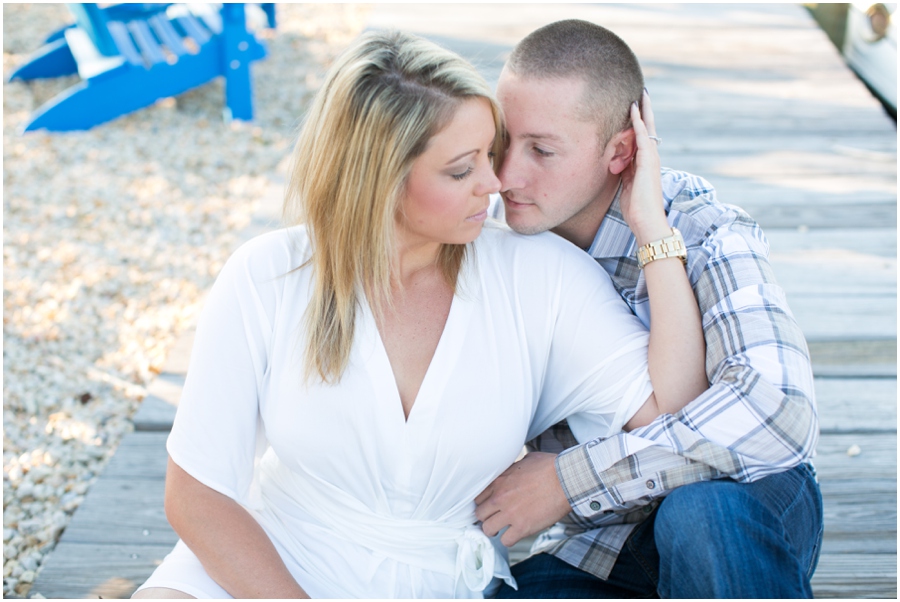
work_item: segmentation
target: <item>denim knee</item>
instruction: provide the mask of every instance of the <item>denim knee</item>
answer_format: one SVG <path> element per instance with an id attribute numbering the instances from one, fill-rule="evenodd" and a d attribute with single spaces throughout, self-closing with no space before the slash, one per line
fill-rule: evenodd
<path id="1" fill-rule="evenodd" d="M 727 536 L 727 532 L 740 514 L 746 515 L 746 506 L 749 501 L 743 494 L 740 484 L 732 481 L 722 480 L 694 484 L 676 489 L 665 499 L 658 509 L 654 531 L 657 548 L 661 555 L 670 554 L 693 556 L 698 560 L 714 561 L 722 550 L 716 550 Z"/>
<path id="2" fill-rule="evenodd" d="M 818 489 L 806 467 L 797 468 L 747 484 L 724 479 L 688 485 L 673 491 L 661 504 L 657 512 L 654 535 L 660 558 L 660 575 L 659 592 L 662 597 L 765 597 L 769 598 L 812 597 L 809 583 L 811 554 L 815 554 L 821 523 L 821 508 L 816 505 Z"/>

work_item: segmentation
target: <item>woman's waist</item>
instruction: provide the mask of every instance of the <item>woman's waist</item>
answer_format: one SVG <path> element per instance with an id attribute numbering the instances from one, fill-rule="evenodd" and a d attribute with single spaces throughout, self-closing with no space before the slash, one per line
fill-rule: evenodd
<path id="1" fill-rule="evenodd" d="M 509 570 L 505 557 L 475 523 L 472 504 L 461 505 L 434 520 L 416 519 L 392 515 L 383 502 L 378 510 L 374 510 L 354 496 L 324 479 L 307 473 L 292 470 L 279 461 L 275 453 L 268 453 L 260 465 L 260 480 L 265 508 L 259 516 L 269 529 L 277 533 L 281 544 L 297 556 L 308 556 L 308 561 L 315 562 L 316 550 L 309 545 L 330 545 L 334 542 L 323 542 L 323 534 L 343 541 L 346 549 L 363 548 L 367 555 L 372 553 L 419 569 L 452 576 L 473 591 L 481 591 L 495 574 L 508 578 Z"/>

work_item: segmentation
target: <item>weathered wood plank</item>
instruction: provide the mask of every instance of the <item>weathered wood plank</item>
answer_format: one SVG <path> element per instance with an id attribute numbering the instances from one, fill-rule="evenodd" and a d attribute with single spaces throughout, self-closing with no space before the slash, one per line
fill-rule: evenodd
<path id="1" fill-rule="evenodd" d="M 800 294 L 788 294 L 787 299 L 790 307 L 808 340 L 832 340 L 897 339 L 897 300 L 895 295 L 861 297 L 845 294 L 828 296 Z"/>
<path id="2" fill-rule="evenodd" d="M 828 554 L 822 553 L 812 582 L 815 598 L 880 598 L 897 599 L 897 554 Z"/>
<path id="3" fill-rule="evenodd" d="M 124 438 L 103 473 L 102 478 L 145 480 L 149 479 L 164 480 L 168 456 L 165 447 L 166 440 L 168 436 L 168 432 L 133 432 Z"/>
<path id="4" fill-rule="evenodd" d="M 823 434 L 820 438 L 814 463 L 818 472 L 819 479 L 822 483 L 839 480 L 857 480 L 861 481 L 860 492 L 866 491 L 864 481 L 868 479 L 897 479 L 897 433 L 876 433 L 874 434 Z M 854 457 L 846 453 L 854 444 L 860 448 L 860 453 Z"/>
<path id="5" fill-rule="evenodd" d="M 134 424 L 135 430 L 139 432 L 166 432 L 171 429 L 177 409 L 177 404 L 173 404 L 161 398 L 154 395 L 147 395 L 142 401 L 138 410 L 134 415 L 132 419 Z"/>
<path id="6" fill-rule="evenodd" d="M 48 599 L 95 598 L 129 598 L 135 589 L 143 583 L 171 550 L 173 545 L 116 545 L 61 542 L 45 562 L 32 589 L 31 594 L 39 593 Z"/>
<path id="7" fill-rule="evenodd" d="M 891 223 L 891 227 L 864 228 L 820 229 L 799 230 L 795 228 L 789 229 L 770 229 L 765 231 L 769 241 L 771 254 L 790 254 L 808 251 L 816 251 L 837 249 L 852 254 L 846 258 L 855 262 L 882 258 L 892 261 L 896 270 L 897 250 L 897 230 Z"/>
<path id="8" fill-rule="evenodd" d="M 671 157 L 677 156 L 686 162 L 695 157 L 699 166 L 704 157 L 740 157 L 768 151 L 775 147 L 791 151 L 813 148 L 823 149 L 845 156 L 867 157 L 879 161 L 889 161 L 896 158 L 896 139 L 881 135 L 872 136 L 859 133 L 842 134 L 837 142 L 835 135 L 824 132 L 810 132 L 802 137 L 791 136 L 789 132 L 772 132 L 772 138 L 742 136 L 738 139 L 726 135 L 712 137 L 702 130 L 684 130 L 674 133 L 667 122 L 660 122 L 658 129 L 666 134 L 665 144 L 659 149 L 665 165 Z M 659 91 L 659 78 L 651 82 L 654 87 L 651 92 L 655 98 L 669 98 L 670 91 Z M 689 94 L 696 94 L 695 90 L 689 90 Z M 654 109 L 658 103 L 654 99 Z M 673 99 L 665 102 L 677 102 Z"/>
<path id="9" fill-rule="evenodd" d="M 857 431 L 871 432 L 875 431 L 896 432 L 897 424 L 897 382 L 895 378 L 885 379 L 836 379 L 825 379 L 817 378 L 815 382 L 816 398 L 819 412 L 820 430 L 826 434 L 846 433 Z"/>
<path id="10" fill-rule="evenodd" d="M 770 258 L 778 281 L 789 296 L 818 296 L 832 298 L 870 296 L 895 300 L 897 287 L 895 261 L 887 259 L 880 259 L 873 256 L 860 256 L 842 261 L 841 256 L 850 255 L 845 250 L 836 249 L 817 253 L 817 258 L 809 257 L 814 254 L 809 252 L 805 258 L 797 254 L 794 258 L 787 259 L 780 253 Z"/>
<path id="11" fill-rule="evenodd" d="M 888 210 L 896 196 L 893 186 L 881 181 L 878 186 L 859 184 L 853 189 L 854 178 L 849 177 L 841 182 L 839 187 L 823 188 L 816 174 L 802 182 L 796 180 L 777 182 L 766 179 L 757 179 L 751 172 L 740 172 L 734 175 L 727 175 L 717 172 L 701 172 L 704 177 L 714 185 L 722 202 L 736 204 L 744 208 L 752 216 L 757 217 L 760 211 L 774 211 L 783 206 L 803 213 L 797 214 L 804 220 L 778 227 L 788 228 L 803 225 L 818 227 L 805 220 L 813 219 L 818 212 L 823 212 L 826 218 L 830 216 L 849 215 L 853 212 L 861 213 L 871 210 Z M 841 228 L 864 227 L 882 228 L 891 222 L 882 222 L 864 226 L 856 226 L 851 223 L 839 223 L 830 227 Z M 685 171 L 689 171 L 680 158 L 675 165 Z"/>
<path id="12" fill-rule="evenodd" d="M 851 202 L 844 195 L 835 198 L 842 204 L 822 204 L 818 206 L 811 206 L 815 199 L 821 199 L 825 196 L 815 191 L 793 191 L 786 193 L 782 190 L 774 190 L 771 194 L 777 198 L 785 199 L 782 204 L 774 205 L 760 203 L 752 193 L 743 193 L 716 184 L 719 197 L 722 201 L 740 206 L 765 229 L 804 226 L 811 228 L 836 228 L 851 227 L 855 228 L 880 227 L 887 223 L 897 223 L 897 206 L 888 202 L 863 200 Z"/>
<path id="13" fill-rule="evenodd" d="M 164 371 L 157 376 L 148 388 L 148 393 L 132 418 L 136 431 L 165 431 L 170 430 L 174 419 L 187 371 L 195 333 L 193 328 L 180 335 L 167 357 Z"/>
<path id="14" fill-rule="evenodd" d="M 854 340 L 838 341 L 818 340 L 813 339 L 808 342 L 814 374 L 818 377 L 897 377 L 897 346 L 896 339 L 878 339 L 862 341 Z"/>
<path id="15" fill-rule="evenodd" d="M 869 479 L 823 480 L 820 484 L 824 505 L 825 530 L 823 552 L 862 553 L 897 553 L 897 481 Z"/>
<path id="16" fill-rule="evenodd" d="M 103 477 L 94 484 L 84 502 L 63 534 L 61 542 L 73 543 L 147 545 L 151 544 L 172 545 L 177 541 L 177 537 L 165 518 L 163 503 L 164 497 L 164 481 L 157 479 L 124 479 Z"/>

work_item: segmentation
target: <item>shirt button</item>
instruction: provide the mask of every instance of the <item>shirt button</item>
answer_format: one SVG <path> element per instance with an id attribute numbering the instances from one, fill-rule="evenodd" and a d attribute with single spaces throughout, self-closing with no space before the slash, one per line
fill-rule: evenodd
<path id="1" fill-rule="evenodd" d="M 591 510 L 595 511 L 595 512 L 600 510 L 601 509 L 601 505 L 600 503 L 596 501 L 591 501 L 590 506 Z"/>
<path id="2" fill-rule="evenodd" d="M 646 487 L 651 490 L 655 488 L 657 486 L 656 485 L 655 481 L 651 480 L 648 480 L 646 483 Z"/>

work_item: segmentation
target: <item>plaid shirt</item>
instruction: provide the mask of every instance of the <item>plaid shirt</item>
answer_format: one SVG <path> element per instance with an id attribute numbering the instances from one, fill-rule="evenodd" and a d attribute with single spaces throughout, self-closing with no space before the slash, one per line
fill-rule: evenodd
<path id="1" fill-rule="evenodd" d="M 651 424 L 613 437 L 577 444 L 564 422 L 532 441 L 530 448 L 560 453 L 556 470 L 574 512 L 538 537 L 531 551 L 545 551 L 604 580 L 608 577 L 629 534 L 674 487 L 721 477 L 747 483 L 810 461 L 818 439 L 818 423 L 810 361 L 806 341 L 787 304 L 783 290 L 777 284 L 768 259 L 768 243 L 758 224 L 739 208 L 718 203 L 713 187 L 701 177 L 663 168 L 662 187 L 668 222 L 682 232 L 688 251 L 688 275 L 700 307 L 707 348 L 706 368 L 711 388 L 675 415 L 661 415 Z M 636 242 L 621 213 L 617 195 L 588 251 L 609 274 L 618 292 L 644 324 L 650 326 L 649 301 L 645 280 L 636 260 Z"/>

